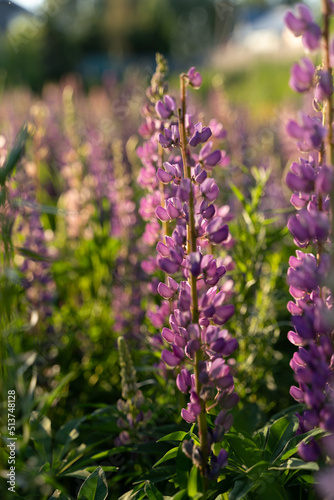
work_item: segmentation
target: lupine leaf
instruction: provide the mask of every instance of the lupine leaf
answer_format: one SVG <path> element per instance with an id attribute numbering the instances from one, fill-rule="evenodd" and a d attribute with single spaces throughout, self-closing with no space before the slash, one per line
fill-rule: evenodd
<path id="1" fill-rule="evenodd" d="M 85 481 L 81 487 L 77 499 L 80 500 L 106 500 L 108 493 L 108 488 L 106 478 L 102 468 L 98 466 L 89 476 Z"/>
<path id="2" fill-rule="evenodd" d="M 311 430 L 306 433 L 295 436 L 288 442 L 278 457 L 281 460 L 285 460 L 298 451 L 298 445 L 302 442 L 307 442 L 310 438 L 315 436 L 322 437 L 326 435 L 326 431 L 322 429 L 317 428 Z"/>
<path id="3" fill-rule="evenodd" d="M 61 459 L 67 451 L 70 444 L 73 441 L 79 436 L 78 428 L 85 418 L 81 417 L 82 418 L 77 418 L 70 421 L 63 425 L 57 432 L 55 436 L 55 440 L 56 448 L 53 453 L 53 459 L 54 463 Z"/>
<path id="4" fill-rule="evenodd" d="M 161 466 L 163 467 L 158 467 L 150 470 L 150 472 L 142 476 L 141 476 L 140 480 L 137 481 L 137 483 L 139 483 L 146 479 L 153 483 L 159 482 L 168 479 L 168 480 L 175 476 L 175 467 L 167 466 Z M 135 480 L 133 484 L 137 484 Z"/>
<path id="5" fill-rule="evenodd" d="M 149 500 L 163 500 L 164 497 L 156 487 L 148 481 L 147 480 L 145 487 L 145 492 Z"/>
<path id="6" fill-rule="evenodd" d="M 244 196 L 240 190 L 238 189 L 236 185 L 231 182 L 230 181 L 230 186 L 232 190 L 235 195 L 244 206 L 246 201 Z"/>
<path id="7" fill-rule="evenodd" d="M 319 469 L 319 465 L 315 462 L 304 462 L 303 460 L 296 458 L 290 458 L 288 461 L 283 464 L 279 466 L 273 466 L 268 469 L 271 470 L 309 470 L 318 471 Z"/>
<path id="8" fill-rule="evenodd" d="M 273 462 L 277 456 L 284 448 L 289 441 L 294 437 L 298 427 L 298 421 L 296 417 L 292 419 L 289 417 L 283 417 L 275 422 L 274 422 L 270 429 L 266 449 L 273 454 L 271 456 L 271 461 Z"/>
<path id="9" fill-rule="evenodd" d="M 182 450 L 182 443 L 180 443 L 177 454 L 176 465 L 176 472 L 177 478 L 179 485 L 180 488 L 187 488 L 188 479 L 188 475 L 190 471 L 191 467 L 191 460 L 186 456 Z"/>
<path id="10" fill-rule="evenodd" d="M 62 491 L 58 490 L 59 489 L 55 490 L 51 497 L 50 496 L 48 500 L 70 500 L 70 497 L 69 497 L 61 492 Z"/>
<path id="11" fill-rule="evenodd" d="M 196 465 L 193 465 L 189 475 L 188 488 L 188 496 L 192 498 L 197 495 L 198 491 L 198 485 L 197 485 L 199 469 Z"/>
<path id="12" fill-rule="evenodd" d="M 245 478 L 246 479 L 241 479 L 236 481 L 232 490 L 229 496 L 229 500 L 239 500 L 243 499 L 246 494 L 252 489 L 253 485 L 253 481 L 249 479 Z"/>
<path id="13" fill-rule="evenodd" d="M 188 433 L 184 431 L 176 431 L 160 438 L 157 442 L 166 441 L 181 441 L 186 437 Z"/>
<path id="14" fill-rule="evenodd" d="M 166 453 L 165 454 L 160 460 L 153 465 L 153 467 L 155 467 L 166 461 L 176 457 L 177 455 L 178 447 L 174 447 L 176 448 L 173 448 Z"/>
<path id="15" fill-rule="evenodd" d="M 247 437 L 240 433 L 236 434 L 229 433 L 225 437 L 231 448 L 236 455 L 240 461 L 248 467 L 251 467 L 255 463 L 261 459 L 262 455 L 262 451 L 258 447 L 257 443 L 253 440 L 251 438 Z"/>
<path id="16" fill-rule="evenodd" d="M 187 498 L 187 491 L 188 490 L 184 489 L 180 491 L 175 495 L 173 496 L 173 500 L 182 500 Z"/>
<path id="17" fill-rule="evenodd" d="M 37 456 L 41 461 L 39 465 L 41 465 L 47 462 L 51 463 L 52 459 L 51 427 L 51 420 L 47 417 L 40 415 L 38 411 L 33 411 L 30 419 L 30 423 L 32 430 L 32 437 L 34 442 L 34 446 L 38 454 Z"/>

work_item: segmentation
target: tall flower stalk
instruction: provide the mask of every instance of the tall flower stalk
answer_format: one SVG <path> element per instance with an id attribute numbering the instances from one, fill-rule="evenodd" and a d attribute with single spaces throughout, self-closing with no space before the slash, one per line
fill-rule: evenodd
<path id="1" fill-rule="evenodd" d="M 238 403 L 238 397 L 235 392 L 232 372 L 233 360 L 227 360 L 237 347 L 237 341 L 222 327 L 234 313 L 234 306 L 228 303 L 231 296 L 230 283 L 219 287 L 219 281 L 227 271 L 220 259 L 215 259 L 212 250 L 215 245 L 228 247 L 231 240 L 227 224 L 228 212 L 225 207 L 220 207 L 215 203 L 219 194 L 219 189 L 211 174 L 215 166 L 226 166 L 226 152 L 215 148 L 210 138 L 220 137 L 221 127 L 212 128 L 206 127 L 200 122 L 194 125 L 191 117 L 187 112 L 187 91 L 188 87 L 199 88 L 203 79 L 194 67 L 180 75 L 181 96 L 179 109 L 174 98 L 165 93 L 155 104 L 155 111 L 159 119 L 155 119 L 150 139 L 152 155 L 159 150 L 153 146 L 155 140 L 162 149 L 167 161 L 157 165 L 156 177 L 164 186 L 164 196 L 154 210 L 159 221 L 168 225 L 168 234 L 161 230 L 157 248 L 156 266 L 166 273 L 166 280 L 158 284 L 157 291 L 169 306 L 169 327 L 162 328 L 162 338 L 172 348 L 162 350 L 162 359 L 167 366 L 178 370 L 176 383 L 179 390 L 191 398 L 187 406 L 180 411 L 185 422 L 198 424 L 199 443 L 193 440 L 183 442 L 183 450 L 199 469 L 203 480 L 203 492 L 205 496 L 208 480 L 217 478 L 221 470 L 227 463 L 227 452 L 221 448 L 217 457 L 212 450 L 214 443 L 220 443 L 224 434 L 232 425 L 232 416 L 228 411 Z M 215 428 L 207 428 L 207 414 L 215 408 Z M 147 129 L 152 122 L 150 117 L 143 130 Z M 146 160 L 146 169 L 151 166 Z"/>
<path id="2" fill-rule="evenodd" d="M 309 51 L 316 51 L 322 45 L 323 62 L 317 69 L 310 58 L 303 58 L 300 63 L 293 66 L 291 73 L 290 86 L 299 93 L 309 93 L 313 96 L 314 117 L 302 113 L 300 123 L 292 120 L 288 123 L 287 132 L 298 141 L 297 145 L 303 156 L 298 162 L 293 163 L 286 179 L 289 188 L 294 191 L 290 201 L 299 212 L 288 220 L 288 227 L 294 238 L 295 244 L 300 248 L 306 248 L 313 243 L 313 252 L 309 253 L 298 250 L 295 257 L 291 257 L 289 262 L 288 279 L 293 300 L 288 305 L 295 331 L 289 332 L 288 339 L 299 348 L 290 362 L 299 386 L 292 386 L 290 392 L 294 399 L 305 404 L 307 408 L 299 417 L 299 433 L 305 432 L 316 427 L 321 427 L 330 432 L 334 432 L 334 412 L 333 403 L 334 381 L 334 320 L 332 304 L 333 282 L 333 241 L 333 198 L 333 139 L 332 135 L 333 115 L 333 83 L 330 48 L 334 46 L 329 33 L 330 18 L 333 14 L 332 3 L 328 0 L 322 0 L 323 30 L 314 22 L 311 12 L 304 4 L 297 4 L 298 16 L 290 12 L 286 15 L 286 24 L 296 36 L 301 36 L 304 47 Z M 306 460 L 318 460 L 324 451 L 318 442 L 311 440 L 307 443 L 302 442 L 299 448 L 299 455 Z"/>

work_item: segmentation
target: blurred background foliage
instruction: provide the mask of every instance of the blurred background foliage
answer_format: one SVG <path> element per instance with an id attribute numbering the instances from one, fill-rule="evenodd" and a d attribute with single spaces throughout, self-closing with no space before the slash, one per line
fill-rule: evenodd
<path id="1" fill-rule="evenodd" d="M 34 134 L 27 140 L 25 156 L 13 174 L 12 199 L 34 196 L 37 209 L 28 214 L 28 223 L 35 212 L 47 238 L 42 244 L 51 251 L 51 259 L 46 259 L 52 294 L 45 311 L 40 297 L 28 296 L 22 279 L 37 271 L 41 256 L 16 250 L 24 244 L 22 214 L 12 213 L 13 233 L 2 232 L 0 243 L 9 248 L 10 264 L 2 262 L 0 316 L 4 333 L 1 349 L 3 376 L 2 401 L 8 389 L 15 388 L 21 402 L 17 406 L 18 429 L 22 435 L 19 484 L 23 495 L 46 500 L 59 481 L 75 496 L 82 477 L 74 484 L 62 472 L 67 459 L 73 467 L 66 471 L 74 475 L 79 466 L 98 465 L 108 458 L 107 468 L 120 467 L 116 476 L 111 469 L 108 479 L 115 500 L 129 487 L 130 482 L 148 471 L 167 449 L 163 443 L 151 448 L 160 433 L 188 427 L 181 423 L 179 408 L 186 403 L 175 389 L 175 373 L 158 368 L 160 354 L 153 337 L 160 332 L 144 314 L 160 305 L 160 297 L 148 297 L 148 277 L 139 267 L 143 256 L 136 246 L 145 228 L 142 219 L 136 216 L 143 193 L 135 183 L 141 165 L 135 150 L 141 142 L 137 132 L 146 88 L 154 70 L 155 52 L 160 51 L 168 58 L 171 70 L 171 94 L 177 96 L 178 73 L 196 64 L 204 76 L 201 90 L 190 98 L 191 110 L 198 109 L 198 119 L 207 124 L 212 117 L 220 121 L 228 133 L 225 149 L 232 160 L 228 169 L 217 171 L 217 183 L 221 186 L 220 203 L 229 203 L 235 216 L 230 226 L 236 244 L 230 252 L 236 267 L 227 275 L 234 280 L 236 314 L 229 327 L 238 340 L 236 387 L 241 397 L 239 427 L 251 420 L 251 428 L 257 428 L 276 412 L 292 404 L 288 391 L 294 377 L 288 365 L 293 350 L 285 338 L 291 321 L 286 308 L 288 290 L 285 277 L 294 246 L 285 229 L 290 194 L 284 186 L 284 174 L 288 161 L 297 153 L 284 132 L 287 118 L 300 103 L 288 87 L 290 64 L 298 50 L 280 44 L 284 37 L 280 27 L 273 38 L 269 53 L 251 50 L 252 28 L 264 15 L 281 16 L 283 7 L 277 2 L 261 0 L 48 0 L 32 15 L 13 19 L 0 33 L 0 140 L 6 156 L 23 121 L 30 120 Z M 128 337 L 138 382 L 153 416 L 139 432 L 132 449 L 119 449 L 114 445 L 119 433 L 117 400 L 121 397 L 122 387 L 116 342 L 120 334 Z M 34 462 L 41 432 L 48 452 L 52 434 L 56 450 L 63 442 L 67 423 L 74 434 L 59 455 L 59 463 Z M 7 205 L 0 201 L 0 211 L 6 221 Z M 6 463 L 6 453 L 0 450 L 0 463 Z M 81 213 L 79 219 L 67 217 L 70 212 Z M 121 463 L 110 459 L 120 453 Z M 5 2 L 0 2 L 0 17 Z M 26 258 L 28 269 L 21 267 Z M 34 420 L 42 423 L 43 432 Z"/>
<path id="2" fill-rule="evenodd" d="M 215 50 L 220 56 L 220 65 L 224 63 L 226 44 L 230 43 L 236 27 L 244 27 L 246 31 L 272 12 L 272 17 L 281 18 L 280 2 L 261 0 L 98 0 L 45 0 L 41 7 L 24 15 L 24 11 L 19 11 L 17 16 L 11 17 L 16 11 L 15 2 L 8 7 L 8 2 L 1 0 L 0 8 L 3 18 L 0 34 L 0 65 L 2 78 L 6 79 L 7 85 L 28 84 L 34 91 L 40 91 L 46 81 L 58 81 L 62 76 L 72 72 L 81 73 L 87 86 L 99 82 L 104 74 L 111 74 L 121 79 L 127 66 L 139 67 L 148 80 L 153 70 L 154 53 L 158 51 L 168 57 L 172 69 L 179 70 L 186 61 L 208 68 L 216 65 L 213 56 Z M 249 54 L 241 63 L 241 69 L 249 67 L 249 60 L 257 59 L 260 54 Z M 240 71 L 227 80 L 237 93 L 239 87 L 235 84 L 240 78 Z M 268 18 L 269 29 L 277 29 L 277 21 Z M 261 66 L 256 73 L 261 78 L 268 78 Z M 281 78 L 286 75 L 288 66 L 284 64 L 281 68 Z M 254 79 L 253 73 L 245 75 L 248 81 Z M 277 82 L 273 74 L 270 82 Z M 294 3 L 289 0 L 284 4 Z M 275 98 L 279 96 L 276 91 Z"/>

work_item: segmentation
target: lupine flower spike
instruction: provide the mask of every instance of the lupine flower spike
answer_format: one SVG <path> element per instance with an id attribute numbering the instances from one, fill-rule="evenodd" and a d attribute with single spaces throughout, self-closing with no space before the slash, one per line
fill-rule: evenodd
<path id="1" fill-rule="evenodd" d="M 303 114 L 299 122 L 290 121 L 287 127 L 288 134 L 299 141 L 297 145 L 303 156 L 292 164 L 286 179 L 288 187 L 293 191 L 291 202 L 298 212 L 288 220 L 288 227 L 298 248 L 305 249 L 312 245 L 312 251 L 297 250 L 296 257 L 291 257 L 289 262 L 288 281 L 293 299 L 288 305 L 294 328 L 288 335 L 290 342 L 299 348 L 291 360 L 290 365 L 295 373 L 296 385 L 291 387 L 290 393 L 295 400 L 305 404 L 307 409 L 299 416 L 299 434 L 318 427 L 334 432 L 334 409 L 333 405 L 334 379 L 334 316 L 332 304 L 333 284 L 333 219 L 333 146 L 332 141 L 333 107 L 332 96 L 333 90 L 330 57 L 329 22 L 332 11 L 330 3 L 325 0 L 323 12 L 323 31 L 314 21 L 310 10 L 304 4 L 298 4 L 298 17 L 289 12 L 286 17 L 286 24 L 296 36 L 302 36 L 305 48 L 313 51 L 320 47 L 321 32 L 323 39 L 323 66 L 315 68 L 311 60 L 304 58 L 292 68 L 290 83 L 291 87 L 298 92 L 312 92 L 314 108 L 316 112 L 313 116 Z M 318 460 L 324 451 L 321 442 L 312 439 L 307 443 L 302 442 L 298 450 L 301 457 L 308 462 Z"/>
<path id="2" fill-rule="evenodd" d="M 181 411 L 182 418 L 189 423 L 198 422 L 200 445 L 192 441 L 183 442 L 183 450 L 200 469 L 205 485 L 207 480 L 217 478 L 221 470 L 227 463 L 227 452 L 222 449 L 216 457 L 212 450 L 213 444 L 221 441 L 224 433 L 230 429 L 233 421 L 230 411 L 237 403 L 239 398 L 235 392 L 231 364 L 228 359 L 238 346 L 237 342 L 228 332 L 225 325 L 234 312 L 234 306 L 227 303 L 230 294 L 219 287 L 219 282 L 226 272 L 223 262 L 205 251 L 213 245 L 228 245 L 231 238 L 224 216 L 220 216 L 216 202 L 220 191 L 214 179 L 209 176 L 216 165 L 224 164 L 226 153 L 214 148 L 214 142 L 210 141 L 212 130 L 201 123 L 193 124 L 191 117 L 187 114 L 186 91 L 188 87 L 199 88 L 202 81 L 200 73 L 192 67 L 188 73 L 180 74 L 181 94 L 181 104 L 178 110 L 175 99 L 165 94 L 155 105 L 156 112 L 161 120 L 161 128 L 152 139 L 157 138 L 167 159 L 157 169 L 156 177 L 164 186 L 164 197 L 155 207 L 155 214 L 158 220 L 168 225 L 168 234 L 161 232 L 161 239 L 157 244 L 157 266 L 167 274 L 167 280 L 157 285 L 157 291 L 170 306 L 169 326 L 162 329 L 162 338 L 170 348 L 162 350 L 162 359 L 168 366 L 178 370 L 176 381 L 178 389 L 189 396 L 189 403 Z M 207 411 L 214 407 L 219 408 L 213 430 L 207 427 Z"/>

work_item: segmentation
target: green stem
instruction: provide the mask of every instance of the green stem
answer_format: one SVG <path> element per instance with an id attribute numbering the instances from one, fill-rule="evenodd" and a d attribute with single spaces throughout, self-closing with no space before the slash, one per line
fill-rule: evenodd
<path id="1" fill-rule="evenodd" d="M 187 141 L 185 125 L 186 105 L 186 74 L 180 74 L 181 94 L 181 110 L 179 110 L 179 124 L 181 143 L 181 150 L 184 174 L 185 179 L 191 180 L 191 170 L 187 160 Z M 205 402 L 200 398 L 201 412 L 198 416 L 198 421 L 199 433 L 203 463 L 201 469 L 201 473 L 203 480 L 203 488 L 204 500 L 206 497 L 207 484 L 206 475 L 206 466 L 208 459 L 207 424 Z M 189 199 L 189 219 L 187 229 L 187 250 L 188 254 L 197 251 L 195 220 L 195 209 L 193 189 L 191 187 Z M 192 320 L 194 324 L 198 324 L 199 320 L 198 300 L 197 289 L 197 281 L 195 276 L 190 273 L 190 281 L 192 300 Z M 203 353 L 201 349 L 195 353 L 194 372 L 195 370 L 195 382 L 196 392 L 199 396 L 201 389 L 201 384 L 199 378 L 200 371 L 199 367 L 203 359 Z"/>
<path id="2" fill-rule="evenodd" d="M 332 68 L 330 64 L 330 6 L 328 0 L 322 0 L 323 30 L 322 36 L 323 40 L 323 57 L 324 69 L 332 75 Z M 329 166 L 333 165 L 333 132 L 332 128 L 333 118 L 333 96 L 331 95 L 327 100 L 324 113 L 325 115 L 325 123 L 328 133 L 325 140 L 326 162 Z M 334 268 L 334 195 L 333 189 L 330 197 L 331 201 L 331 224 L 332 246 L 331 250 L 332 262 L 332 268 Z"/>
<path id="3" fill-rule="evenodd" d="M 333 72 L 330 62 L 330 24 L 331 8 L 328 0 L 322 0 L 323 31 L 322 35 L 323 43 L 323 58 L 324 68 L 331 76 Z M 327 99 L 325 107 L 324 116 L 325 126 L 327 127 L 328 133 L 325 139 L 325 149 L 326 155 L 325 159 L 328 166 L 333 166 L 333 131 L 332 127 L 333 121 L 333 93 Z M 331 259 L 330 288 L 333 294 L 334 283 L 333 285 L 334 278 L 333 274 L 334 266 L 334 190 L 333 187 L 330 194 L 331 210 L 331 247 L 330 251 L 331 255 Z"/>
<path id="4" fill-rule="evenodd" d="M 160 201 L 161 206 L 165 208 L 165 188 L 163 183 L 159 180 Z M 162 224 L 161 237 L 164 244 L 165 242 L 165 238 L 168 234 L 168 221 L 163 221 Z M 158 165 L 161 169 L 162 168 L 163 162 L 163 149 L 161 145 L 159 143 L 158 148 Z"/>

